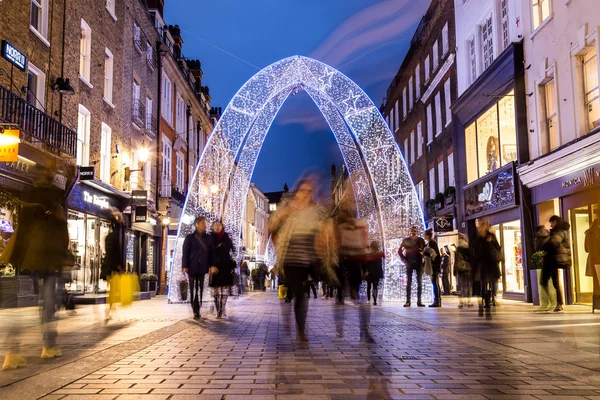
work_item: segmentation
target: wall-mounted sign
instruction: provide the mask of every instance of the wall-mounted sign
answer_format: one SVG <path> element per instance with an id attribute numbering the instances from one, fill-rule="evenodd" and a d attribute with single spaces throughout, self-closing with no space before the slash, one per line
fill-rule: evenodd
<path id="1" fill-rule="evenodd" d="M 145 206 L 147 205 L 148 193 L 146 190 L 133 190 L 132 193 L 132 205 L 135 206 Z"/>
<path id="2" fill-rule="evenodd" d="M 83 194 L 83 200 L 87 203 L 89 203 L 99 207 L 104 210 L 110 208 L 111 206 L 109 202 L 107 197 L 89 193 L 90 192 L 84 191 Z"/>
<path id="3" fill-rule="evenodd" d="M 454 230 L 453 222 L 453 218 L 452 216 L 448 216 L 446 217 L 434 217 L 433 220 L 433 225 L 434 231 L 438 233 L 451 232 Z"/>
<path id="4" fill-rule="evenodd" d="M 464 188 L 464 210 L 466 219 L 473 219 L 494 212 L 513 207 L 517 205 L 515 170 L 513 162 L 489 174 Z"/>
<path id="5" fill-rule="evenodd" d="M 564 189 L 569 188 L 574 186 L 583 185 L 583 187 L 593 187 L 596 183 L 596 178 L 600 178 L 600 171 L 595 170 L 594 166 L 583 171 L 582 175 L 571 178 L 566 180 L 562 182 L 562 188 Z"/>
<path id="6" fill-rule="evenodd" d="M 2 56 L 12 64 L 18 68 L 22 71 L 26 71 L 27 61 L 26 56 L 7 41 L 3 40 L 2 43 Z"/>
<path id="7" fill-rule="evenodd" d="M 0 162 L 18 162 L 18 152 L 20 140 L 20 130 L 16 129 L 5 129 L 0 135 Z"/>
<path id="8" fill-rule="evenodd" d="M 147 206 L 136 206 L 135 209 L 135 217 L 134 222 L 143 222 L 143 223 L 147 222 Z"/>
<path id="9" fill-rule="evenodd" d="M 94 166 L 80 166 L 79 169 L 79 179 L 80 181 L 93 180 L 94 178 Z"/>

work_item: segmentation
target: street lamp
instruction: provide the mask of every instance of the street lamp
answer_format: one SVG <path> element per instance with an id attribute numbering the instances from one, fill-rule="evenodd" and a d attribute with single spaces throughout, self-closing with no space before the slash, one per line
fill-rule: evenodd
<path id="1" fill-rule="evenodd" d="M 168 216 L 164 216 L 161 222 L 162 222 L 163 226 L 168 226 L 170 223 L 170 218 Z"/>
<path id="2" fill-rule="evenodd" d="M 141 163 L 145 164 L 147 161 L 149 157 L 149 150 L 145 147 L 141 147 L 141 148 L 137 150 L 138 160 Z"/>

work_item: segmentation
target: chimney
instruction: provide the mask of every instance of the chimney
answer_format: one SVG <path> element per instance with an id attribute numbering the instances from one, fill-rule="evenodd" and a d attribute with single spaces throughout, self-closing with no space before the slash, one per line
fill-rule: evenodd
<path id="1" fill-rule="evenodd" d="M 146 0 L 148 9 L 157 9 L 160 16 L 163 17 L 164 4 L 164 0 Z"/>
<path id="2" fill-rule="evenodd" d="M 182 53 L 182 48 L 183 40 L 182 40 L 180 27 L 177 25 L 169 25 L 169 31 L 172 37 L 173 37 L 175 58 L 180 60 Z"/>
<path id="3" fill-rule="evenodd" d="M 194 88 L 196 93 L 202 93 L 202 82 L 203 72 L 201 68 L 201 61 L 197 60 L 186 60 L 188 69 L 192 75 L 195 79 L 195 86 Z"/>

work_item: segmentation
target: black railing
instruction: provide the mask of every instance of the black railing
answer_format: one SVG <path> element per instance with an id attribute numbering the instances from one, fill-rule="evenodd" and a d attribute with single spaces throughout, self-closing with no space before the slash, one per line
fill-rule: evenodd
<path id="1" fill-rule="evenodd" d="M 43 144 L 45 150 L 58 155 L 67 155 L 72 157 L 76 157 L 77 145 L 77 132 L 67 127 L 27 102 L 22 98 L 0 85 L 0 119 L 2 122 L 16 125 L 22 132 L 22 140 L 32 142 L 38 141 Z"/>
<path id="2" fill-rule="evenodd" d="M 152 133 L 156 135 L 157 133 L 157 127 L 156 123 L 157 123 L 156 119 L 153 114 L 151 110 L 146 110 L 146 114 L 145 127 L 147 131 Z"/>
<path id="3" fill-rule="evenodd" d="M 174 186 L 173 186 L 171 190 L 171 196 L 174 200 L 178 201 L 183 204 L 184 203 L 186 198 L 186 194 L 178 188 Z"/>
<path id="4" fill-rule="evenodd" d="M 146 108 L 144 103 L 138 99 L 134 98 L 133 103 L 133 119 L 134 121 L 139 127 L 144 128 L 146 124 Z"/>

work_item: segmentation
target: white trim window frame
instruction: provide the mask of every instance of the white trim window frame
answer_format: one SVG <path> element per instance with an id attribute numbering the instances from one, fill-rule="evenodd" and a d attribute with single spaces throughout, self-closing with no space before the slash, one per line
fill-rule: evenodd
<path id="1" fill-rule="evenodd" d="M 106 123 L 102 122 L 101 138 L 100 161 L 100 180 L 105 183 L 110 184 L 111 172 L 111 144 L 112 130 Z"/>
<path id="2" fill-rule="evenodd" d="M 133 108 L 134 120 L 139 122 L 145 121 L 145 116 L 141 115 L 142 110 L 140 106 L 141 104 L 140 98 L 141 96 L 141 88 L 139 83 L 134 79 L 132 88 L 133 88 L 132 94 L 133 100 Z"/>
<path id="3" fill-rule="evenodd" d="M 485 70 L 492 65 L 495 57 L 494 52 L 494 46 L 493 17 L 490 13 L 484 20 L 480 26 L 481 48 L 481 52 L 483 69 Z"/>
<path id="4" fill-rule="evenodd" d="M 146 59 L 148 67 L 153 71 L 154 71 L 155 61 L 154 53 L 154 49 L 151 43 L 148 40 L 146 47 Z"/>
<path id="5" fill-rule="evenodd" d="M 404 141 L 404 158 L 406 162 L 406 163 L 410 163 L 409 152 L 408 138 L 405 138 Z"/>
<path id="6" fill-rule="evenodd" d="M 51 46 L 48 40 L 48 22 L 49 0 L 31 0 L 30 21 L 29 29 L 47 46 Z"/>
<path id="7" fill-rule="evenodd" d="M 167 73 L 163 72 L 162 81 L 163 85 L 162 96 L 162 110 L 161 110 L 163 118 L 172 126 L 173 124 L 173 110 L 172 106 L 173 102 L 173 84 L 166 74 Z"/>
<path id="8" fill-rule="evenodd" d="M 145 164 L 144 167 L 144 190 L 146 190 L 150 196 L 151 191 L 152 187 L 152 164 L 151 159 L 148 159 Z"/>
<path id="9" fill-rule="evenodd" d="M 409 110 L 412 110 L 414 106 L 413 89 L 413 77 L 412 75 L 409 79 L 408 88 L 409 94 L 408 92 L 409 102 Z"/>
<path id="10" fill-rule="evenodd" d="M 445 107 L 445 114 L 446 120 L 445 127 L 449 127 L 448 126 L 452 121 L 451 106 L 452 102 L 451 97 L 451 77 L 449 77 L 444 84 Z"/>
<path id="11" fill-rule="evenodd" d="M 432 73 L 435 73 L 439 65 L 439 43 L 437 39 L 434 43 L 432 51 L 433 55 L 433 60 Z"/>
<path id="12" fill-rule="evenodd" d="M 176 127 L 175 125 L 177 135 L 184 135 L 185 138 L 186 130 L 186 107 L 185 102 L 179 93 L 177 93 L 176 100 Z"/>
<path id="13" fill-rule="evenodd" d="M 438 92 L 435 97 L 435 101 L 436 123 L 436 132 L 435 137 L 439 136 L 442 132 L 443 128 L 442 123 L 441 100 L 441 96 L 440 92 Z"/>
<path id="14" fill-rule="evenodd" d="M 419 159 L 423 154 L 424 139 L 423 138 L 422 123 L 420 120 L 417 125 L 417 159 Z"/>
<path id="15" fill-rule="evenodd" d="M 416 190 L 421 206 L 423 205 L 424 201 L 423 196 L 424 198 L 424 183 L 425 182 L 421 181 L 416 185 Z"/>
<path id="16" fill-rule="evenodd" d="M 451 187 L 455 187 L 455 180 L 454 161 L 454 157 L 453 153 L 452 153 L 447 156 L 448 172 L 448 186 Z"/>
<path id="17" fill-rule="evenodd" d="M 45 97 L 46 75 L 42 71 L 29 61 L 28 64 L 27 87 L 26 85 L 27 91 L 26 98 L 29 103 L 40 110 L 45 111 L 44 103 Z"/>
<path id="18" fill-rule="evenodd" d="M 467 41 L 468 54 L 467 52 L 468 59 L 467 60 L 468 64 L 469 84 L 474 83 L 478 76 L 477 61 L 477 48 L 475 36 L 473 34 Z"/>
<path id="19" fill-rule="evenodd" d="M 115 21 L 117 20 L 116 11 L 116 1 L 118 0 L 106 0 L 106 8 L 110 15 Z"/>
<path id="20" fill-rule="evenodd" d="M 442 57 L 446 56 L 446 55 L 449 51 L 449 26 L 447 21 L 442 30 Z"/>
<path id="21" fill-rule="evenodd" d="M 113 104 L 113 88 L 114 66 L 114 57 L 111 51 L 107 48 L 105 48 L 105 53 L 104 76 L 104 100 L 111 105 Z"/>
<path id="22" fill-rule="evenodd" d="M 432 108 L 432 104 L 430 103 L 427 107 L 427 145 L 430 145 L 433 141 L 433 123 Z"/>
<path id="23" fill-rule="evenodd" d="M 428 178 L 429 194 L 429 198 L 430 200 L 434 200 L 436 196 L 436 190 L 435 171 L 435 167 L 430 169 L 429 168 Z"/>
<path id="24" fill-rule="evenodd" d="M 406 86 L 403 90 L 403 119 L 404 121 L 407 117 L 408 102 L 407 99 L 407 90 Z"/>
<path id="25" fill-rule="evenodd" d="M 133 32 L 133 38 L 134 44 L 137 49 L 140 53 L 141 54 L 143 53 L 142 44 L 142 35 L 140 26 L 135 22 L 134 21 Z"/>
<path id="26" fill-rule="evenodd" d="M 161 197 L 171 197 L 171 189 L 172 181 L 171 183 L 172 169 L 172 143 L 167 136 L 163 132 L 162 139 L 162 159 L 161 182 Z"/>
<path id="27" fill-rule="evenodd" d="M 183 193 L 185 192 L 184 174 L 185 168 L 184 155 L 180 151 L 176 151 L 176 188 L 178 192 Z"/>
<path id="28" fill-rule="evenodd" d="M 153 99 L 148 96 L 146 96 L 146 107 L 145 126 L 146 130 L 151 131 L 152 131 L 153 110 Z"/>
<path id="29" fill-rule="evenodd" d="M 77 144 L 77 150 L 76 161 L 78 166 L 89 166 L 90 142 L 91 114 L 87 108 L 80 104 L 79 103 L 78 112 Z"/>
<path id="30" fill-rule="evenodd" d="M 416 159 L 416 149 L 415 136 L 415 132 L 413 129 L 410 134 L 410 157 L 411 163 L 409 164 L 413 165 L 415 163 Z"/>
<path id="31" fill-rule="evenodd" d="M 557 91 L 555 78 L 552 71 L 546 71 L 546 78 L 537 82 L 538 92 L 538 110 L 539 120 L 540 144 L 539 149 L 541 154 L 546 154 L 551 151 L 560 146 L 560 129 L 558 121 Z"/>
<path id="32" fill-rule="evenodd" d="M 395 103 L 394 110 L 394 117 L 392 123 L 394 132 L 398 130 L 399 124 L 399 119 L 400 121 L 399 114 L 399 103 L 398 99 Z"/>
<path id="33" fill-rule="evenodd" d="M 508 4 L 508 0 L 500 0 L 500 18 L 501 38 L 502 48 L 505 49 L 509 47 L 510 43 L 510 30 L 509 21 Z"/>
<path id="34" fill-rule="evenodd" d="M 80 61 L 79 76 L 87 85 L 91 87 L 90 68 L 91 70 L 91 45 L 92 37 L 91 38 L 92 29 L 91 28 L 84 19 L 81 19 L 81 27 L 80 50 Z"/>
<path id="35" fill-rule="evenodd" d="M 531 0 L 532 14 L 532 25 L 533 31 L 536 31 L 544 25 L 544 23 L 552 17 L 552 9 L 551 0 Z"/>
<path id="36" fill-rule="evenodd" d="M 415 101 L 416 103 L 419 99 L 421 95 L 420 73 L 420 63 L 416 65 L 415 74 Z"/>
<path id="37" fill-rule="evenodd" d="M 442 159 L 443 160 L 439 163 L 438 164 L 437 168 L 438 182 L 438 193 L 443 192 L 443 191 L 445 187 L 445 182 L 444 177 L 445 179 L 444 166 L 444 160 Z"/>
<path id="38" fill-rule="evenodd" d="M 427 84 L 430 78 L 430 72 L 431 74 L 430 65 L 430 57 L 428 54 L 424 62 L 425 66 L 424 67 L 424 83 Z"/>
<path id="39" fill-rule="evenodd" d="M 585 112 L 588 130 L 592 130 L 600 126 L 600 92 L 598 74 L 598 53 L 595 44 L 581 57 L 584 89 L 584 96 Z"/>

